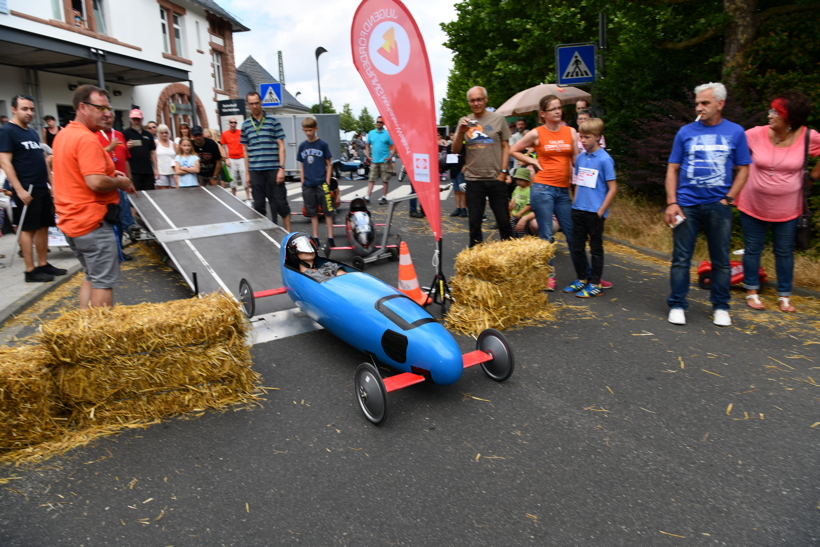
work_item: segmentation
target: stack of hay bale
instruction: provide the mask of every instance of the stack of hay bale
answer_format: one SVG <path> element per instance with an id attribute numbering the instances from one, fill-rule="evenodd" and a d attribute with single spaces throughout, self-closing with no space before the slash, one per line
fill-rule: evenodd
<path id="1" fill-rule="evenodd" d="M 60 406 L 56 394 L 56 388 L 48 368 L 52 361 L 48 353 L 39 346 L 25 346 L 18 348 L 0 347 L 0 451 L 16 450 L 53 439 L 61 433 L 66 421 L 59 419 Z"/>
<path id="2" fill-rule="evenodd" d="M 448 326 L 467 335 L 476 335 L 487 328 L 505 329 L 515 325 L 530 324 L 553 317 L 547 306 L 547 296 L 543 291 L 551 269 L 547 261 L 554 256 L 554 245 L 534 237 L 481 244 L 463 251 L 456 258 L 456 274 L 450 281 L 455 302 L 450 308 L 447 318 Z"/>
<path id="3" fill-rule="evenodd" d="M 206 298 L 70 312 L 42 326 L 42 344 L 51 355 L 55 364 L 52 370 L 59 392 L 66 406 L 72 410 L 72 421 L 80 427 L 131 422 L 135 420 L 156 419 L 176 413 L 221 406 L 236 401 L 236 396 L 249 396 L 258 377 L 251 369 L 249 349 L 246 343 L 247 324 L 236 302 L 226 296 L 212 295 Z"/>
<path id="4" fill-rule="evenodd" d="M 161 303 L 70 311 L 42 326 L 38 345 L 0 349 L 0 449 L 0 453 L 58 440 L 70 434 L 102 427 L 112 431 L 121 426 L 134 426 L 176 414 L 204 410 L 208 408 L 223 409 L 231 404 L 255 400 L 255 384 L 260 378 L 251 368 L 250 352 L 246 340 L 248 324 L 237 303 L 228 296 L 216 294 L 202 298 Z"/>

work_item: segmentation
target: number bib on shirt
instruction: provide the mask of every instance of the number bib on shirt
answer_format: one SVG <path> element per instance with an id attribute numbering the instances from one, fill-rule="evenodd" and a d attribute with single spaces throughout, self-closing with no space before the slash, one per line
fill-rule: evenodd
<path id="1" fill-rule="evenodd" d="M 597 183 L 598 175 L 598 170 L 584 167 L 579 167 L 577 177 L 575 182 L 578 186 L 582 186 L 591 188 L 595 188 Z"/>

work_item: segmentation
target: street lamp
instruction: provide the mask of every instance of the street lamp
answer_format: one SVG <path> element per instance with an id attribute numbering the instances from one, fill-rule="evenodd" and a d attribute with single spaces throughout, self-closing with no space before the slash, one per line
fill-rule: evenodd
<path id="1" fill-rule="evenodd" d="M 319 113 L 322 114 L 323 112 L 323 106 L 322 101 L 320 80 L 319 71 L 319 56 L 328 51 L 322 47 L 318 47 L 315 52 L 317 72 L 317 81 L 319 92 Z"/>

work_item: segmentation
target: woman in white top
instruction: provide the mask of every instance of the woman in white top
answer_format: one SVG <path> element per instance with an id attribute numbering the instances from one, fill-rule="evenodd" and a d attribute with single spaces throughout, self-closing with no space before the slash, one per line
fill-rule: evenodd
<path id="1" fill-rule="evenodd" d="M 178 187 L 173 164 L 176 155 L 174 143 L 169 139 L 170 131 L 167 125 L 161 124 L 157 127 L 156 154 L 159 176 L 155 184 L 158 189 L 168 189 Z"/>

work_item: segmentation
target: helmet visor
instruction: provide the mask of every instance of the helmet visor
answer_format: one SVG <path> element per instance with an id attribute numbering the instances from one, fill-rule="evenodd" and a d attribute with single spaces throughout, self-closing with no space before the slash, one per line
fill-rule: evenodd
<path id="1" fill-rule="evenodd" d="M 315 253 L 316 251 L 309 237 L 305 236 L 298 236 L 292 243 L 292 247 L 296 253 Z"/>

